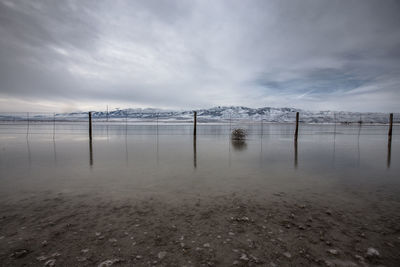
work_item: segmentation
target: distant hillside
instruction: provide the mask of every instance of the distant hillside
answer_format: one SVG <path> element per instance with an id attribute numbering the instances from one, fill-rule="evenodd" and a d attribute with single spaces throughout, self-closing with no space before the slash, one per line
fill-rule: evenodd
<path id="1" fill-rule="evenodd" d="M 233 120 L 239 120 L 273 122 L 281 123 L 295 121 L 296 112 L 300 112 L 300 121 L 307 123 L 332 123 L 336 122 L 347 123 L 357 123 L 360 121 L 364 123 L 388 123 L 389 116 L 385 113 L 369 113 L 334 111 L 310 111 L 292 108 L 275 108 L 271 107 L 255 108 L 251 108 L 239 106 L 219 106 L 214 108 L 196 110 L 199 122 L 217 122 Z M 93 120 L 103 119 L 112 121 L 126 119 L 130 121 L 151 121 L 155 120 L 166 121 L 189 121 L 193 120 L 193 110 L 178 111 L 148 108 L 144 109 L 119 109 L 107 112 L 105 111 L 92 111 Z M 39 114 L 31 113 L 29 120 L 51 120 L 55 118 L 57 120 L 87 120 L 87 112 L 75 112 L 73 113 L 56 113 L 54 118 L 53 114 Z M 27 120 L 27 113 L 7 114 L 0 114 L 0 120 Z"/>

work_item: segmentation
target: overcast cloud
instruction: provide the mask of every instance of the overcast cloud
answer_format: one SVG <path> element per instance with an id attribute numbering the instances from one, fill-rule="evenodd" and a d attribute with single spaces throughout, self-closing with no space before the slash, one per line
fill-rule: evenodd
<path id="1" fill-rule="evenodd" d="M 273 106 L 278 107 L 286 106 L 316 110 L 387 111 L 400 112 L 400 1 L 380 0 L 337 1 L 331 0 L 296 1 L 266 0 L 159 1 L 30 1 L 0 0 L 0 111 L 56 111 L 102 109 L 108 104 L 111 108 L 150 107 L 187 109 L 212 107 L 218 105 L 239 105 L 253 107 Z"/>

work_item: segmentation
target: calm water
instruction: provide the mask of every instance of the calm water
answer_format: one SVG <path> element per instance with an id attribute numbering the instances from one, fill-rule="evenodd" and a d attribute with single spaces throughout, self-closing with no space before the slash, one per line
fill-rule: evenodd
<path id="1" fill-rule="evenodd" d="M 183 195 L 199 197 L 213 195 L 240 194 L 255 196 L 277 192 L 291 192 L 321 195 L 340 192 L 372 192 L 377 190 L 395 194 L 400 192 L 400 142 L 399 127 L 393 127 L 394 134 L 389 147 L 387 132 L 387 126 L 301 125 L 297 146 L 293 137 L 294 126 L 290 124 L 254 124 L 240 125 L 249 131 L 248 139 L 243 143 L 231 142 L 229 135 L 231 125 L 205 124 L 199 125 L 197 138 L 192 137 L 192 125 L 178 124 L 108 124 L 98 123 L 94 125 L 93 140 L 89 142 L 87 124 L 58 123 L 54 130 L 52 124 L 39 123 L 28 126 L 19 124 L 0 124 L 0 192 L 3 199 L 16 199 L 42 193 L 91 194 L 112 197 L 139 197 L 144 194 L 164 195 L 173 199 Z"/>

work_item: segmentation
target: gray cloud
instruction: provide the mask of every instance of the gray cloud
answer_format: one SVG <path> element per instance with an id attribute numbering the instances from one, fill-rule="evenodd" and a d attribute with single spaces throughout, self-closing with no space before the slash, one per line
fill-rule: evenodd
<path id="1" fill-rule="evenodd" d="M 400 7 L 399 1 L 315 1 L 82 1 L 12 1 L 0 0 L 0 100 L 3 109 L 25 110 L 29 108 L 50 110 L 60 108 L 63 104 L 81 109 L 102 107 L 106 104 L 122 107 L 148 106 L 174 108 L 193 108 L 219 105 L 270 106 L 287 106 L 312 109 L 334 109 L 368 111 L 399 111 L 400 87 Z"/>

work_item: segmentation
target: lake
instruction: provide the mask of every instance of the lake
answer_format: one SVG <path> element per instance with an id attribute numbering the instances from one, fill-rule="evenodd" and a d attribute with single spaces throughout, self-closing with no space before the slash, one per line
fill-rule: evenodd
<path id="1" fill-rule="evenodd" d="M 133 192 L 161 194 L 166 194 L 174 198 L 182 194 L 189 195 L 228 194 L 233 192 L 255 195 L 265 192 L 293 190 L 306 192 L 354 187 L 359 189 L 382 187 L 388 190 L 398 190 L 400 183 L 398 175 L 400 168 L 399 141 L 396 134 L 392 139 L 390 151 L 388 147 L 387 126 L 359 125 L 301 125 L 296 147 L 293 135 L 294 129 L 292 124 L 245 124 L 241 125 L 217 124 L 199 124 L 197 137 L 193 138 L 191 125 L 181 124 L 114 124 L 99 123 L 94 125 L 93 140 L 89 142 L 87 124 L 63 123 L 54 128 L 52 124 L 30 124 L 28 131 L 26 125 L 14 124 L 0 125 L 0 171 L 2 175 L 0 186 L 2 196 L 17 197 L 27 193 L 32 194 L 48 191 L 56 192 L 83 193 L 95 192 L 116 197 L 129 195 Z M 242 142 L 230 141 L 230 128 L 243 127 L 248 131 L 248 138 Z M 399 129 L 395 126 L 394 133 Z"/>

